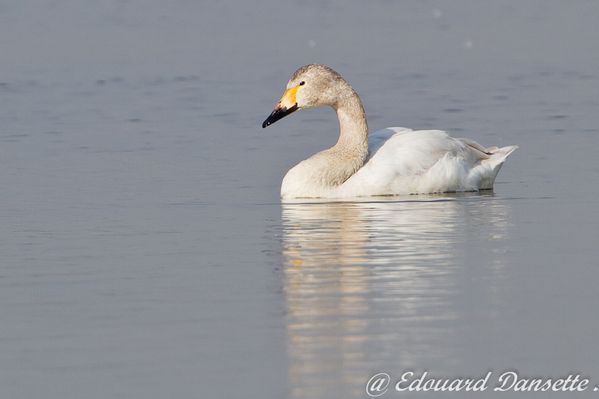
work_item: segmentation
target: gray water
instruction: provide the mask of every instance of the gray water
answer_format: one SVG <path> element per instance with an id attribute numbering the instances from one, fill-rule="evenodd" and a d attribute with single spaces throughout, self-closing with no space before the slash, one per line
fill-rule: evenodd
<path id="1" fill-rule="evenodd" d="M 0 389 L 4 398 L 361 398 L 370 375 L 385 371 L 396 380 L 405 370 L 428 371 L 438 376 L 474 376 L 516 368 L 522 375 L 558 377 L 577 371 L 599 384 L 597 301 L 599 206 L 599 3 L 592 1 L 348 1 L 264 2 L 127 1 L 5 0 L 0 5 Z M 342 73 L 362 96 L 372 129 L 394 126 L 440 129 L 490 145 L 520 145 L 499 174 L 494 194 L 419 196 L 341 203 L 280 204 L 279 184 L 288 167 L 336 141 L 336 121 L 330 109 L 299 112 L 264 130 L 260 128 L 295 68 L 310 62 L 327 63 Z M 485 393 L 493 397 L 548 396 L 548 394 Z M 383 397 L 430 397 L 426 393 L 402 394 L 390 391 Z M 589 391 L 570 396 L 596 396 Z"/>

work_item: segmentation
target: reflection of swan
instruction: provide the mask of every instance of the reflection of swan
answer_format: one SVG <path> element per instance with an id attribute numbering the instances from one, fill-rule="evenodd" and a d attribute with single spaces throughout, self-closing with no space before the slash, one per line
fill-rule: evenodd
<path id="1" fill-rule="evenodd" d="M 452 344 L 452 327 L 459 322 L 461 308 L 458 304 L 463 276 L 464 247 L 471 233 L 464 228 L 474 226 L 472 234 L 485 235 L 485 239 L 500 240 L 507 234 L 506 209 L 504 203 L 493 198 L 476 196 L 476 202 L 465 198 L 428 198 L 405 202 L 284 204 L 282 209 L 284 269 L 284 284 L 288 318 L 287 325 L 292 397 L 361 397 L 363 386 L 369 374 L 379 370 L 400 371 L 406 368 L 422 367 L 449 368 L 459 345 Z M 502 274 L 500 256 L 486 255 L 492 268 Z"/>
<path id="2" fill-rule="evenodd" d="M 493 147 L 486 148 L 469 139 L 454 139 L 442 131 L 414 131 L 404 128 L 388 128 L 375 132 L 369 138 L 365 113 L 360 98 L 350 85 L 336 72 L 327 66 L 312 64 L 298 69 L 287 84 L 287 90 L 263 125 L 265 127 L 298 109 L 325 106 L 329 106 L 336 110 L 340 126 L 340 135 L 337 144 L 331 148 L 316 154 L 292 168 L 284 178 L 280 194 L 284 198 L 330 198 L 467 191 L 492 188 L 496 176 L 505 160 L 517 147 L 511 146 L 501 148 Z"/>

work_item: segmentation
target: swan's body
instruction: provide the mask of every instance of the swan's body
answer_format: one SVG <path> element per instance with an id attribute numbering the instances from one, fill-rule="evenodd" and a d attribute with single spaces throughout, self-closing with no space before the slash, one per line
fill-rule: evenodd
<path id="1" fill-rule="evenodd" d="M 518 147 L 491 148 L 486 149 L 472 141 L 452 138 L 445 132 L 436 130 L 414 131 L 404 128 L 388 128 L 373 133 L 369 138 L 369 155 L 363 165 L 358 166 L 356 171 L 344 180 L 347 172 L 331 166 L 331 162 L 336 162 L 341 156 L 334 153 L 319 153 L 293 167 L 284 177 L 281 189 L 281 198 L 297 198 L 306 197 L 335 198 L 386 195 L 421 194 L 491 189 L 496 176 L 506 157 Z M 347 163 L 350 170 L 356 168 L 353 164 Z"/>
<path id="2" fill-rule="evenodd" d="M 304 108 L 328 105 L 336 110 L 340 124 L 340 136 L 337 144 L 308 158 L 289 170 L 283 180 L 281 191 L 281 198 L 336 198 L 387 195 L 420 194 L 491 189 L 496 176 L 508 155 L 515 150 L 516 146 L 486 148 L 471 140 L 451 138 L 446 132 L 436 130 L 416 131 L 404 128 L 388 128 L 375 132 L 369 136 L 365 113 L 358 95 L 340 75 L 328 67 L 321 65 L 308 65 L 299 69 L 289 81 L 287 91 L 271 115 L 264 123 L 264 127 L 299 108 Z"/>

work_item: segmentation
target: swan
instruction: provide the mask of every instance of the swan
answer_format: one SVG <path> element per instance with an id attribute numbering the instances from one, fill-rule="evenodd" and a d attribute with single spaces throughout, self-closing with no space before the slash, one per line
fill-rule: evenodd
<path id="1" fill-rule="evenodd" d="M 415 130 L 399 127 L 390 127 L 369 134 L 364 108 L 358 94 L 341 75 L 328 66 L 320 64 L 309 64 L 298 69 L 287 83 L 286 90 L 272 112 L 262 124 L 263 129 L 299 109 L 326 106 L 332 107 L 336 111 L 340 128 L 339 139 L 333 147 L 317 153 L 290 169 L 282 180 L 281 199 L 306 198 L 340 198 L 391 195 L 424 194 L 492 189 L 495 178 L 506 159 L 518 146 L 485 147 L 470 139 L 450 137 L 446 132 L 438 130 Z"/>

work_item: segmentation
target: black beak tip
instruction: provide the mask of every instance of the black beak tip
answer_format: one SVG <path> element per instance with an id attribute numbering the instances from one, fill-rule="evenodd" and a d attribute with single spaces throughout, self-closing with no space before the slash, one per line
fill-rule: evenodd
<path id="1" fill-rule="evenodd" d="M 298 108 L 297 104 L 292 107 L 288 109 L 289 108 L 278 108 L 274 110 L 273 111 L 263 123 L 261 128 L 265 128 L 269 126 L 284 117 L 296 111 Z"/>

